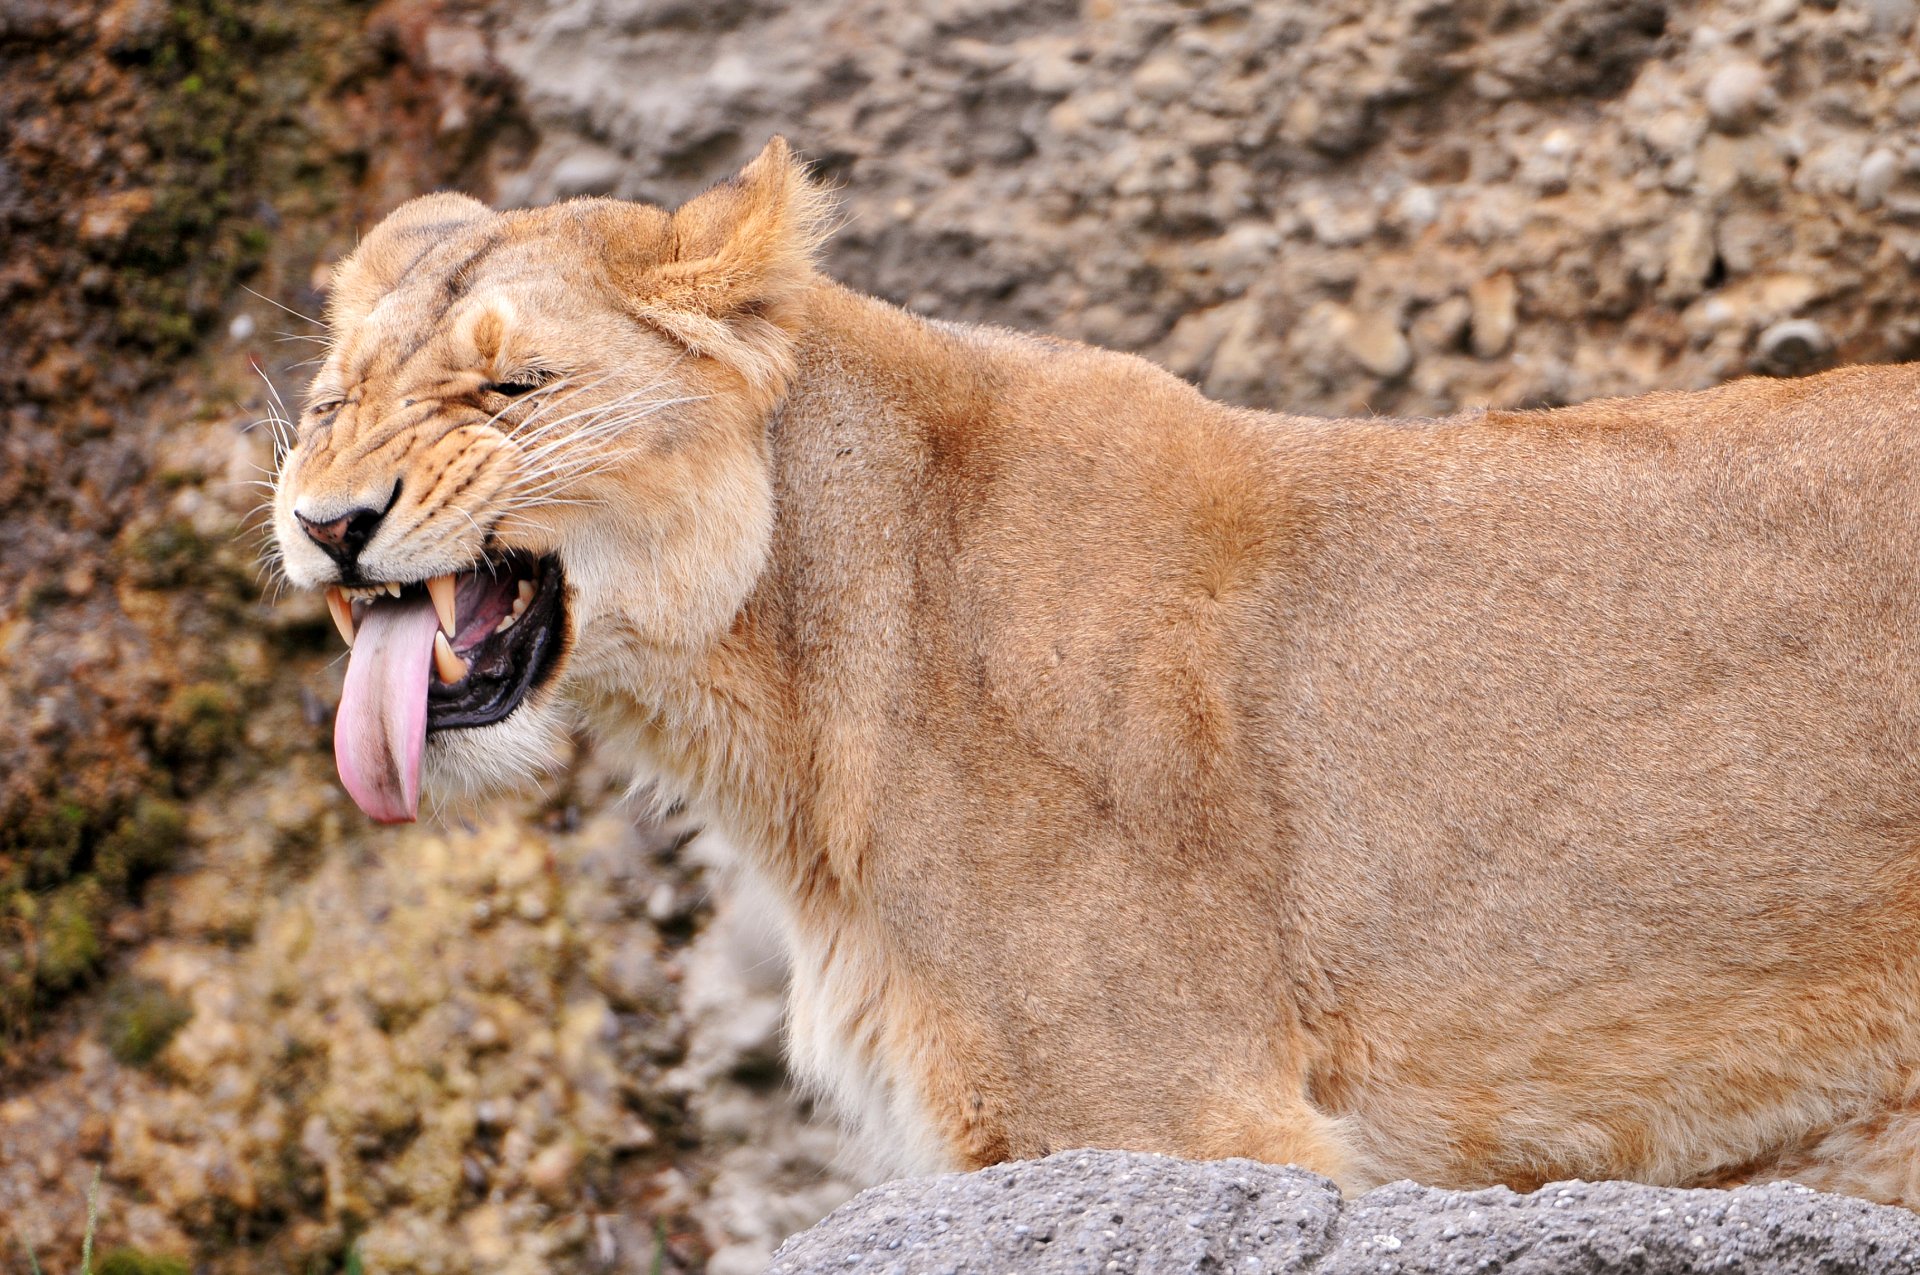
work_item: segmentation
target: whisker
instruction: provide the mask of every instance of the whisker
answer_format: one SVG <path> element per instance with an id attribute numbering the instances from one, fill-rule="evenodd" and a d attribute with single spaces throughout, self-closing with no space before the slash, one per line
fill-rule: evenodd
<path id="1" fill-rule="evenodd" d="M 323 320 L 315 319 L 292 308 L 247 286 L 242 285 L 245 291 L 292 316 L 319 327 L 325 327 Z"/>

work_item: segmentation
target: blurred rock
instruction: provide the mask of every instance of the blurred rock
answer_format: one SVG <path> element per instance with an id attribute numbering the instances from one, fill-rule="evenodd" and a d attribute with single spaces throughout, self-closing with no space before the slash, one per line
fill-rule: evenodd
<path id="1" fill-rule="evenodd" d="M 1832 349 L 1831 340 L 1821 324 L 1807 319 L 1792 319 L 1775 323 L 1761 333 L 1756 343 L 1755 370 L 1778 376 L 1796 376 L 1819 370 L 1826 365 Z"/>
<path id="2" fill-rule="evenodd" d="M 1336 333 L 1344 348 L 1361 367 L 1376 376 L 1389 380 L 1403 376 L 1413 364 L 1413 350 L 1395 321 L 1383 313 L 1359 314 L 1342 310 L 1336 313 Z"/>
<path id="3" fill-rule="evenodd" d="M 1504 354 L 1512 342 L 1516 326 L 1518 290 L 1512 275 L 1504 271 L 1475 282 L 1469 289 L 1471 345 L 1474 354 L 1484 360 Z"/>
<path id="4" fill-rule="evenodd" d="M 1751 126 L 1769 101 L 1771 92 L 1767 73 L 1758 63 L 1743 57 L 1735 57 L 1726 61 L 1713 71 L 1705 86 L 1702 99 L 1712 120 L 1720 128 L 1735 131 Z"/>

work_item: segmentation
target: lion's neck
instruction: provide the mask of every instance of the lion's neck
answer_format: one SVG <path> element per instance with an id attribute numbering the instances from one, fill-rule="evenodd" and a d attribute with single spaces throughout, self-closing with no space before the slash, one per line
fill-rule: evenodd
<path id="1" fill-rule="evenodd" d="M 796 377 L 769 421 L 775 515 L 764 570 L 731 624 L 706 641 L 668 645 L 635 628 L 618 635 L 589 677 L 583 703 L 598 738 L 730 836 L 792 900 L 839 898 L 858 888 L 866 858 L 871 794 L 862 778 L 879 770 L 869 755 L 884 705 L 880 688 L 897 684 L 907 656 L 900 646 L 911 583 L 903 514 L 926 504 L 921 453 L 941 413 L 978 411 L 948 331 L 831 284 L 820 286 L 799 340 Z"/>

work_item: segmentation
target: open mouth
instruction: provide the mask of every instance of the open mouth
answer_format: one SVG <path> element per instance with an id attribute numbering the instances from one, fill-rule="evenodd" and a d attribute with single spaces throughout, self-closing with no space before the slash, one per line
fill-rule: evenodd
<path id="1" fill-rule="evenodd" d="M 486 561 L 468 570 L 414 583 L 327 589 L 328 609 L 352 649 L 335 726 L 335 756 L 343 783 L 361 809 L 379 822 L 407 822 L 417 816 L 420 766 L 428 732 L 479 726 L 504 719 L 554 671 L 564 642 L 564 583 L 557 559 L 515 553 Z"/>

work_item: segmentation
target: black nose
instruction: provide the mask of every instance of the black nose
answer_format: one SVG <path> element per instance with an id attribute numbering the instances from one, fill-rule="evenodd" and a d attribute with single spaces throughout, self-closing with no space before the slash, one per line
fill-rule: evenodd
<path id="1" fill-rule="evenodd" d="M 316 521 L 296 512 L 295 516 L 306 534 L 344 570 L 351 571 L 360 550 L 373 536 L 384 515 L 384 510 L 361 508 L 329 521 Z"/>

